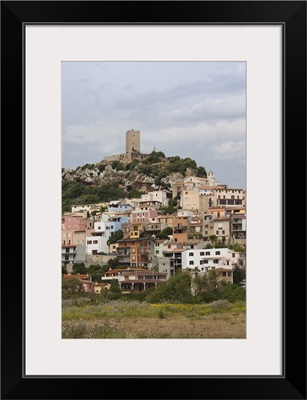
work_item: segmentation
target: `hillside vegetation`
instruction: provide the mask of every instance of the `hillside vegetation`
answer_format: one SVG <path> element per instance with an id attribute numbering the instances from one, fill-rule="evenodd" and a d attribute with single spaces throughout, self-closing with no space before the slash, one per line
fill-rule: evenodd
<path id="1" fill-rule="evenodd" d="M 138 160 L 136 159 L 129 163 L 123 163 L 119 161 L 107 162 L 106 160 L 96 164 L 87 164 L 78 167 L 74 170 L 67 168 L 62 168 L 62 211 L 71 211 L 71 206 L 79 204 L 92 204 L 127 198 L 140 198 L 142 194 L 155 190 L 169 189 L 172 182 L 185 178 L 187 176 L 207 177 L 207 172 L 203 166 L 197 166 L 196 162 L 190 158 L 183 159 L 178 156 L 172 157 L 165 157 L 164 153 L 154 151 L 149 154 L 145 160 Z"/>

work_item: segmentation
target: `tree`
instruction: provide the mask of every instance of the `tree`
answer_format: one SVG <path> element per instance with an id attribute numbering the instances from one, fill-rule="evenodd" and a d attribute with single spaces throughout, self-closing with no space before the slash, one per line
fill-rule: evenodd
<path id="1" fill-rule="evenodd" d="M 88 272 L 88 271 L 83 262 L 79 263 L 75 263 L 73 266 L 72 271 L 73 276 L 75 274 L 87 274 Z"/>
<path id="2" fill-rule="evenodd" d="M 242 281 L 246 279 L 246 270 L 244 269 L 238 268 L 240 267 L 236 265 L 233 272 L 233 283 L 236 284 L 240 285 Z"/>
<path id="3" fill-rule="evenodd" d="M 197 169 L 197 175 L 198 177 L 202 177 L 207 178 L 207 173 L 204 167 L 200 166 Z"/>
<path id="4" fill-rule="evenodd" d="M 126 193 L 124 189 L 119 188 L 119 184 L 116 182 L 109 182 L 111 183 L 107 183 L 100 185 L 97 189 L 97 194 L 99 198 L 99 201 L 103 202 L 107 202 L 113 200 L 115 200 L 126 197 Z"/>
<path id="5" fill-rule="evenodd" d="M 83 293 L 84 291 L 83 285 L 80 279 L 74 278 L 63 278 L 62 281 L 62 296 L 65 297 L 75 294 Z"/>
<path id="6" fill-rule="evenodd" d="M 165 282 L 161 282 L 157 289 L 150 293 L 146 299 L 149 302 L 176 301 L 182 303 L 194 303 L 194 298 L 191 289 L 191 276 L 189 272 L 184 271 L 172 276 Z"/>
<path id="7" fill-rule="evenodd" d="M 173 229 L 170 227 L 166 227 L 166 228 L 161 231 L 161 232 L 156 235 L 156 238 L 159 239 L 168 239 L 170 235 L 174 234 L 173 233 Z"/>
<path id="8" fill-rule="evenodd" d="M 117 268 L 118 268 L 119 262 L 118 258 L 116 257 L 112 259 L 109 259 L 107 263 L 108 267 L 112 269 Z"/>
<path id="9" fill-rule="evenodd" d="M 88 269 L 88 272 L 92 278 L 93 281 L 97 282 L 101 282 L 101 277 L 104 276 L 105 272 L 108 270 L 108 266 L 106 265 L 90 265 Z"/>
<path id="10" fill-rule="evenodd" d="M 112 293 L 121 293 L 121 292 L 118 282 L 114 280 L 112 280 L 110 285 L 109 292 Z"/>
<path id="11" fill-rule="evenodd" d="M 141 198 L 141 197 L 144 192 L 140 191 L 136 189 L 132 189 L 128 194 L 128 198 L 130 199 L 135 198 Z"/>
<path id="12" fill-rule="evenodd" d="M 108 245 L 112 244 L 117 243 L 118 240 L 122 239 L 124 235 L 123 236 L 123 231 L 121 230 L 116 231 L 112 236 L 111 235 L 107 242 Z"/>
<path id="13" fill-rule="evenodd" d="M 217 236 L 215 235 L 211 235 L 209 236 L 209 240 L 210 240 L 212 245 L 214 245 L 217 241 Z"/>
<path id="14" fill-rule="evenodd" d="M 159 208 L 159 213 L 163 215 L 172 214 L 176 212 L 177 208 L 172 206 L 166 206 L 168 207 L 163 206 Z"/>

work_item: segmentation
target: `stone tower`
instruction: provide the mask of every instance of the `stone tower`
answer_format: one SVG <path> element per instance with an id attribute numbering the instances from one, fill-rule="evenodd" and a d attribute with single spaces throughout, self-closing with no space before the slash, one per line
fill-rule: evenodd
<path id="1" fill-rule="evenodd" d="M 133 129 L 126 132 L 126 154 L 130 154 L 134 152 L 139 152 L 140 154 L 140 131 L 134 131 Z"/>

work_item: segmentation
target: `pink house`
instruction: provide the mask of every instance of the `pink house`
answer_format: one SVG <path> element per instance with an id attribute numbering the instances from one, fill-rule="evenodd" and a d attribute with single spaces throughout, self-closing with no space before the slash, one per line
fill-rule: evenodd
<path id="1" fill-rule="evenodd" d="M 65 230 L 70 231 L 68 230 L 77 231 L 85 231 L 86 229 L 86 218 L 85 218 L 81 216 L 73 215 L 64 215 L 63 218 L 64 226 Z"/>
<path id="2" fill-rule="evenodd" d="M 149 222 L 150 219 L 158 216 L 158 211 L 152 209 L 146 210 L 138 208 L 131 213 L 131 223 L 145 222 Z"/>

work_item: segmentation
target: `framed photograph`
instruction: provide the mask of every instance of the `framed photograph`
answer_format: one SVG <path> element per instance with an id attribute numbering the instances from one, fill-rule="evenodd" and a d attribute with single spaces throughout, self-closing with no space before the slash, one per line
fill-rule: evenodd
<path id="1" fill-rule="evenodd" d="M 3 153 L 3 215 L 11 220 L 4 222 L 2 254 L 2 360 L 1 395 L 3 399 L 123 399 L 149 398 L 154 399 L 306 399 L 306 254 L 304 245 L 306 206 L 306 1 L 278 1 L 266 2 L 244 1 L 151 2 L 83 1 L 27 2 L 1 1 L 2 143 L 11 158 Z M 143 323 L 148 328 L 135 331 L 133 335 L 108 334 L 104 336 L 90 333 L 90 310 L 81 315 L 69 299 L 63 316 L 61 262 L 68 277 L 70 235 L 63 237 L 60 225 L 68 223 L 63 217 L 63 169 L 69 182 L 72 172 L 94 162 L 101 166 L 97 179 L 106 167 L 102 161 L 113 162 L 112 172 L 122 163 L 129 174 L 135 166 L 132 160 L 146 160 L 164 151 L 168 157 L 187 160 L 205 176 L 204 195 L 215 178 L 204 170 L 214 165 L 217 180 L 226 178 L 232 187 L 243 187 L 246 198 L 231 197 L 230 201 L 246 201 L 246 295 L 243 312 L 233 307 L 227 317 L 229 333 L 225 335 L 219 313 L 213 319 L 221 331 L 210 336 L 206 333 L 210 327 L 197 324 L 201 318 L 187 308 L 185 334 L 149 334 L 150 317 Z M 22 199 L 22 240 L 20 248 L 15 245 L 16 225 L 12 221 L 15 199 Z M 131 266 L 141 266 L 135 261 L 127 267 L 120 288 L 124 291 L 149 289 L 150 283 L 131 283 Z M 160 329 L 165 325 L 165 309 L 156 304 Z M 102 200 L 94 190 L 86 192 L 88 203 Z M 132 199 L 144 186 L 128 188 L 120 183 Z M 157 189 L 165 176 L 156 170 L 154 183 Z M 90 247 L 91 255 L 105 254 L 102 240 L 102 248 Z M 147 280 L 156 287 L 159 273 Z M 177 210 L 189 198 L 176 199 Z M 221 276 L 230 278 L 230 269 L 224 268 Z M 71 333 L 82 325 L 85 333 Z M 303 255 L 292 243 L 295 236 L 297 248 L 304 247 Z M 223 228 L 221 215 L 216 233 Z M 140 391 L 139 379 L 147 386 Z M 82 288 L 92 286 L 85 279 Z M 69 211 L 72 203 L 68 201 L 64 205 Z M 101 292 L 104 283 L 95 285 Z M 102 203 L 97 212 L 105 212 Z M 218 198 L 217 205 L 223 204 L 223 198 Z"/>

